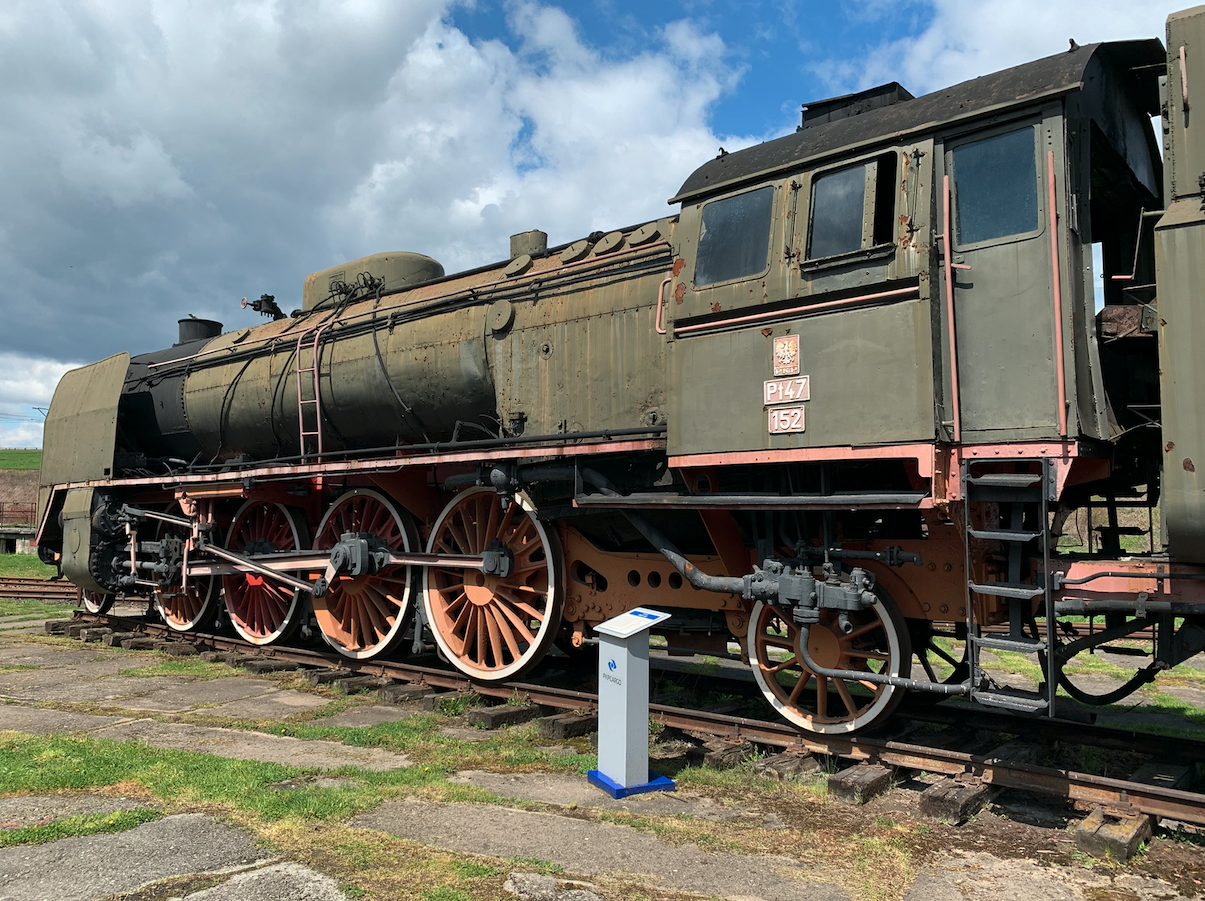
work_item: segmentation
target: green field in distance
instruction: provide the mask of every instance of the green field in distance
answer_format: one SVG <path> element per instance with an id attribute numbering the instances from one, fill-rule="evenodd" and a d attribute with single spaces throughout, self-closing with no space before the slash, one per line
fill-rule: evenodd
<path id="1" fill-rule="evenodd" d="M 0 449 L 0 470 L 36 470 L 41 468 L 42 451 L 38 449 Z"/>

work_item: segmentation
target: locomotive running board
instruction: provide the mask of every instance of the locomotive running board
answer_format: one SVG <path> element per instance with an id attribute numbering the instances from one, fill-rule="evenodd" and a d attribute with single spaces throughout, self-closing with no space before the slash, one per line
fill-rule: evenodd
<path id="1" fill-rule="evenodd" d="M 673 495 L 647 492 L 615 497 L 598 494 L 577 494 L 574 499 L 574 507 L 617 508 L 657 508 L 755 510 L 771 507 L 779 508 L 821 510 L 894 509 L 924 509 L 932 506 L 932 496 L 927 492 L 875 493 L 841 493 L 822 495 L 724 495 L 718 494 L 696 495 Z"/>

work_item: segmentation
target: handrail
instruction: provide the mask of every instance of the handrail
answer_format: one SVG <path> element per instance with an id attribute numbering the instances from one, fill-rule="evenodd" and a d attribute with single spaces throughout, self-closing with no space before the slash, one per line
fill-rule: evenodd
<path id="1" fill-rule="evenodd" d="M 950 219 L 951 200 L 949 174 L 943 175 L 943 243 L 950 367 L 951 395 L 953 439 L 956 443 L 961 441 L 961 429 L 954 308 L 952 251 Z"/>
<path id="2" fill-rule="evenodd" d="M 673 276 L 667 276 L 660 284 L 658 290 L 658 296 L 656 312 L 655 329 L 657 334 L 665 335 L 666 331 L 662 322 L 664 295 L 665 289 L 673 280 Z"/>
<path id="3" fill-rule="evenodd" d="M 894 298 L 903 299 L 910 295 L 919 295 L 919 285 L 904 288 L 839 299 L 831 301 L 807 304 L 787 309 L 773 310 L 709 322 L 693 324 L 674 328 L 675 335 L 684 333 L 725 328 L 740 324 L 775 319 L 779 319 L 837 307 L 845 307 L 871 301 Z"/>
<path id="4" fill-rule="evenodd" d="M 1048 198 L 1053 278 L 1054 330 L 1058 392 L 1058 405 L 1060 436 L 1067 437 L 1066 377 L 1064 359 L 1063 326 L 1063 317 L 1061 303 L 1061 287 L 1058 251 L 1057 217 L 1054 162 L 1054 151 L 1048 151 Z"/>
<path id="5" fill-rule="evenodd" d="M 1182 94 L 1182 110 L 1186 112 L 1189 110 L 1189 102 L 1188 83 L 1186 67 L 1186 47 L 1182 44 L 1179 49 L 1180 75 Z"/>

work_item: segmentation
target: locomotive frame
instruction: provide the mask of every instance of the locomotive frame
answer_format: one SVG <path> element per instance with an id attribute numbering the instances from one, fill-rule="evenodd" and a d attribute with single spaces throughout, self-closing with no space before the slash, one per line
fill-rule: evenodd
<path id="1" fill-rule="evenodd" d="M 735 639 L 769 703 L 803 730 L 849 733 L 881 724 L 907 692 L 960 696 L 1022 713 L 1056 715 L 1064 699 L 1108 705 L 1205 648 L 1205 505 L 1192 460 L 1205 460 L 1205 370 L 1192 356 L 1199 314 L 1205 158 L 1192 140 L 1189 96 L 1205 90 L 1205 66 L 1191 66 L 1185 48 L 1205 37 L 1205 12 L 1197 8 L 1170 17 L 1167 39 L 1090 45 L 914 99 L 897 84 L 807 105 L 798 132 L 703 164 L 672 199 L 678 214 L 549 249 L 538 231 L 513 237 L 511 260 L 454 275 L 420 254 L 377 254 L 308 276 L 300 310 L 286 316 L 268 294 L 251 305 L 273 321 L 223 334 L 219 325 L 183 319 L 175 347 L 133 358 L 123 353 L 64 376 L 47 417 L 37 547 L 102 610 L 118 591 L 152 597 L 167 625 L 184 633 L 222 616 L 251 644 L 284 642 L 300 625 L 355 660 L 394 652 L 428 625 L 442 654 L 473 679 L 511 679 L 540 661 L 555 641 L 580 648 L 593 626 L 640 603 L 676 610 L 674 645 L 722 650 Z M 1075 655 L 1150 627 L 1152 659 L 1117 690 L 1094 695 L 1064 671 Z M 1046 677 L 1035 692 L 992 685 L 979 656 L 994 649 L 1034 655 Z M 1117 507 L 1133 496 L 1161 509 L 1163 532 L 1145 553 L 1123 552 Z M 1059 553 L 1056 534 L 1072 509 L 1103 504 L 1111 517 L 1093 553 Z M 1106 307 L 1094 316 L 1091 244 L 1102 246 Z M 1162 113 L 1167 148 L 1162 159 L 1147 117 Z M 1074 618 L 1100 613 L 1106 628 L 1081 634 Z M 951 658 L 943 634 L 964 642 L 965 657 Z"/>

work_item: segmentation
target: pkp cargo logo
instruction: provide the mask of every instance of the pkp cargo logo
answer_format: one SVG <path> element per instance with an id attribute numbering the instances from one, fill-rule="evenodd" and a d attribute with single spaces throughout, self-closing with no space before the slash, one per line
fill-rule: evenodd
<path id="1" fill-rule="evenodd" d="M 601 673 L 602 679 L 618 686 L 623 685 L 623 680 L 618 675 L 614 675 L 618 669 L 618 665 L 615 659 L 611 658 L 606 664 L 606 670 Z"/>
<path id="2" fill-rule="evenodd" d="M 612 659 L 608 662 L 607 666 L 610 671 L 613 672 L 617 669 L 617 665 L 616 660 Z"/>

